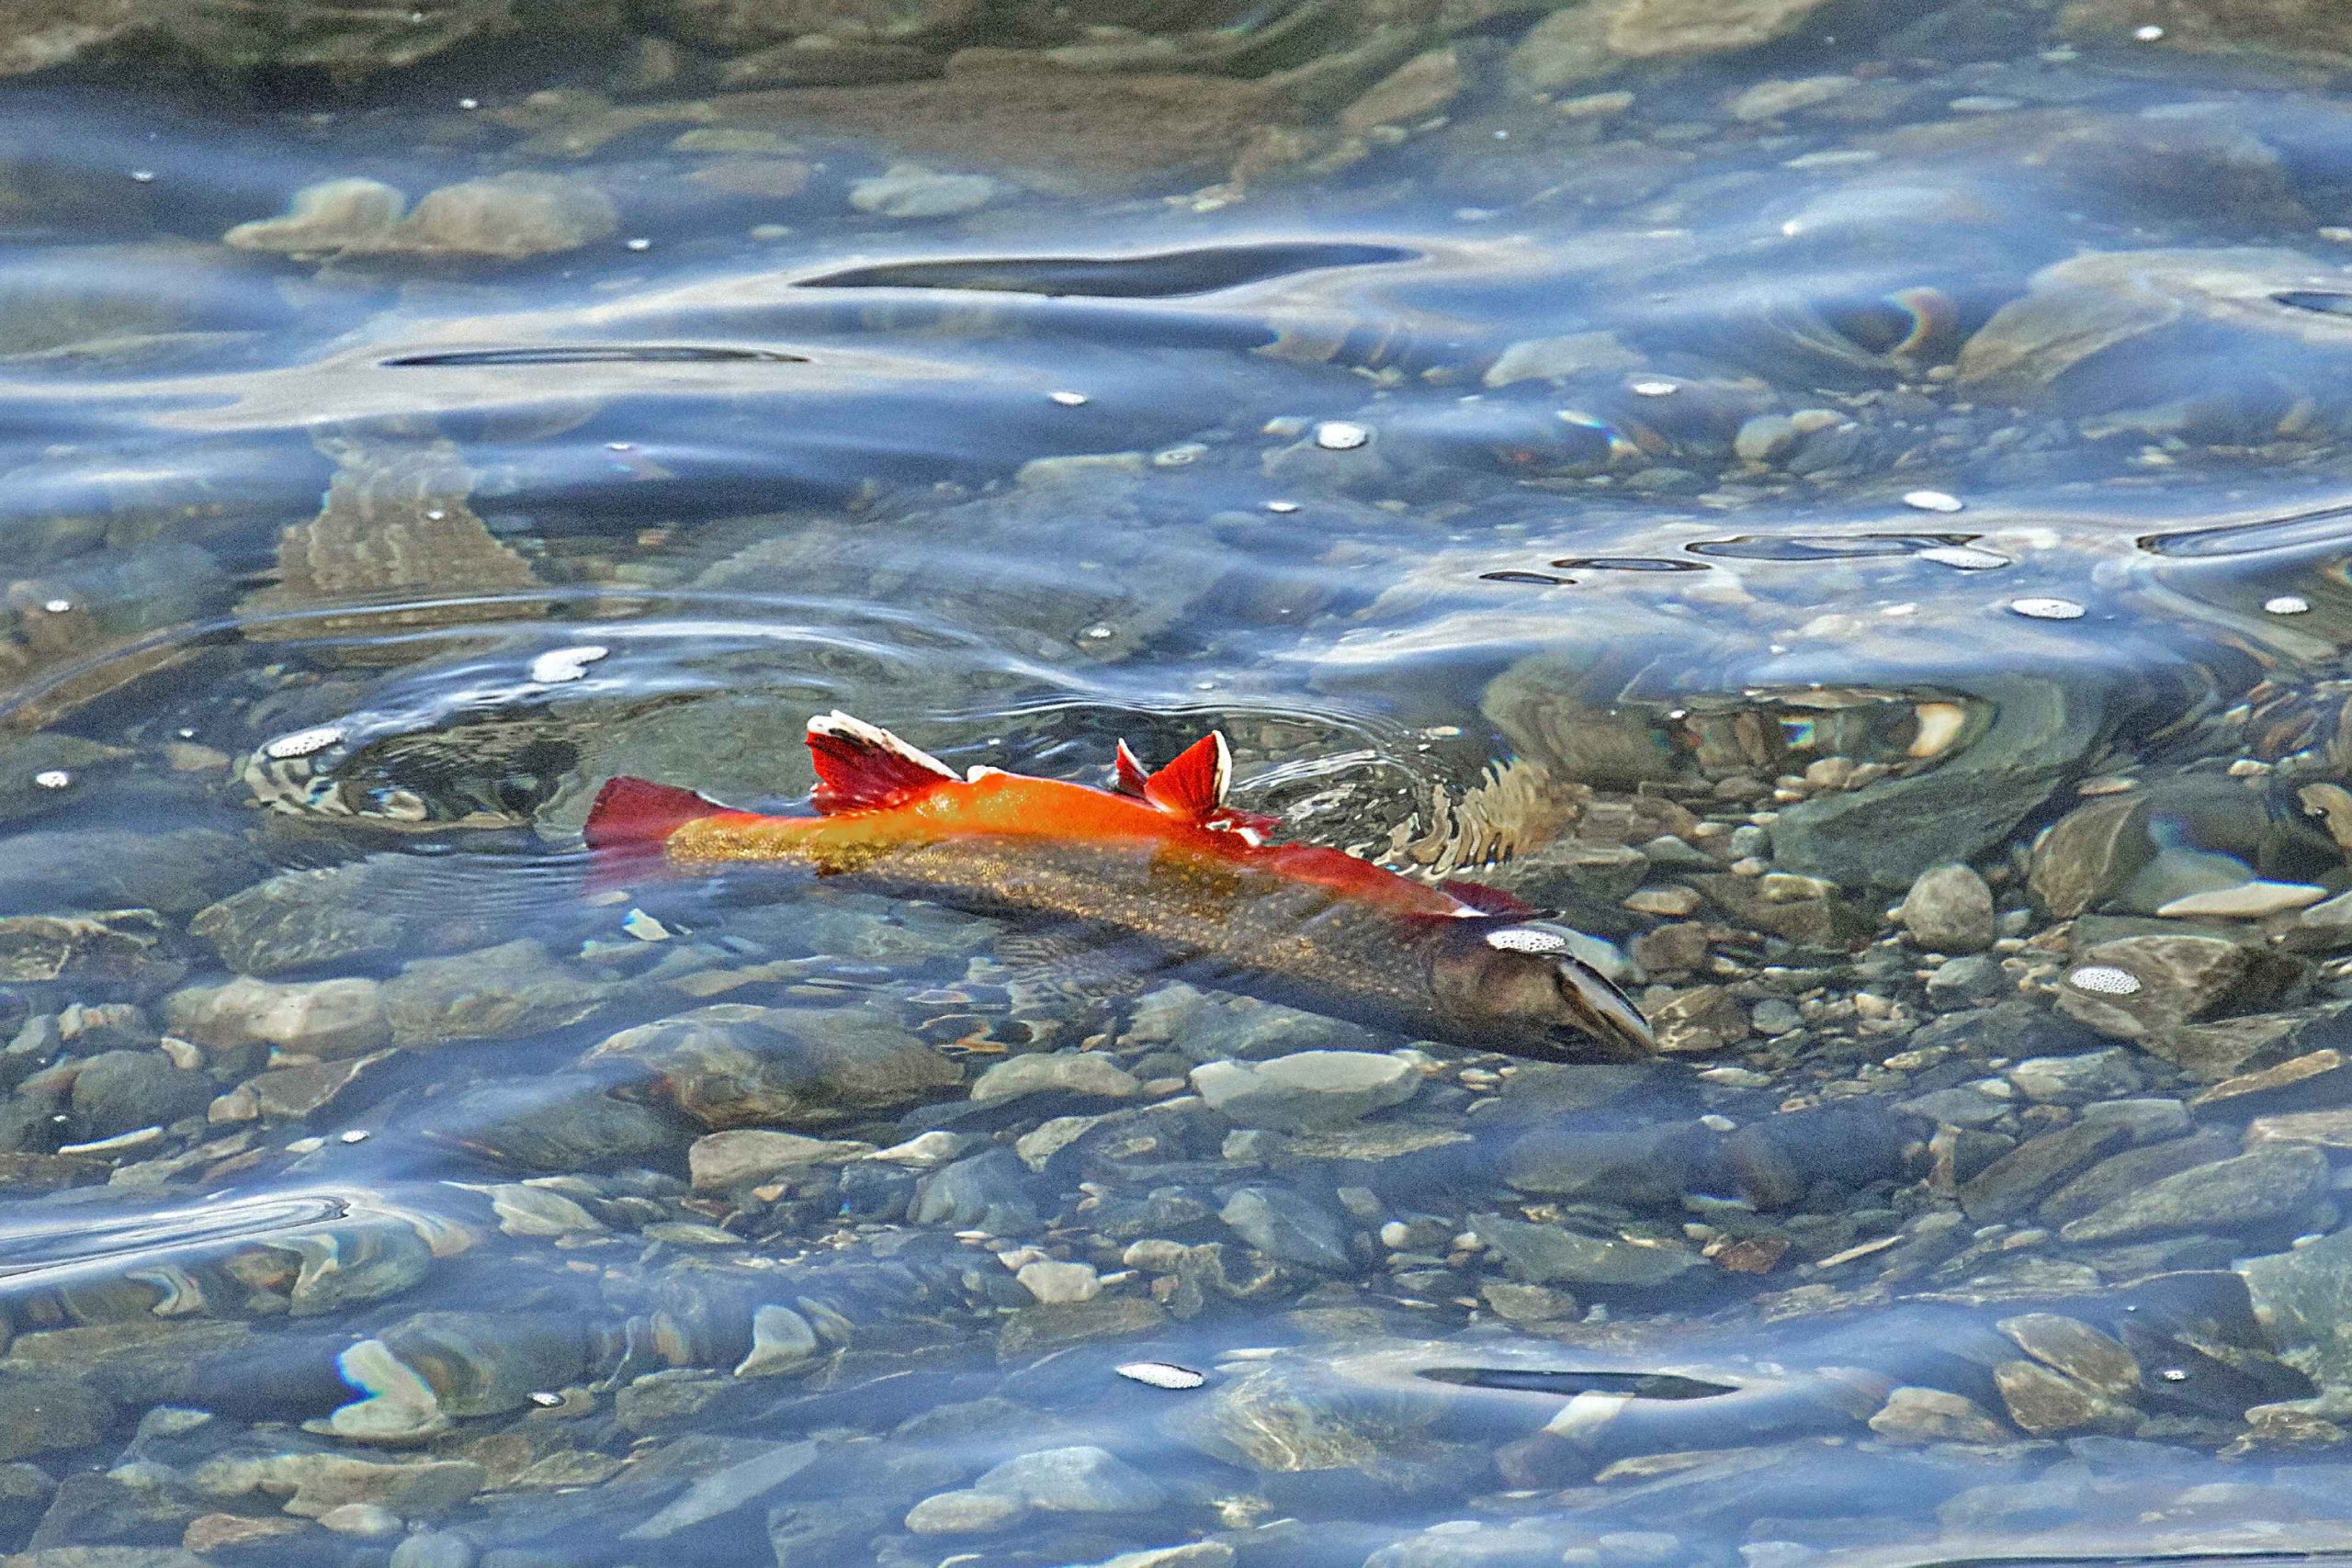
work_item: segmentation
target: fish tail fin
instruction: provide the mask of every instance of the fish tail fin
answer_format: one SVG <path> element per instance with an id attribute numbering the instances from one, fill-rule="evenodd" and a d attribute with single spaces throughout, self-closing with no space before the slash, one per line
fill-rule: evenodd
<path id="1" fill-rule="evenodd" d="M 724 811 L 723 806 L 696 792 L 630 776 L 614 776 L 602 786 L 586 818 L 582 833 L 590 849 L 601 852 L 641 852 L 658 850 L 681 825 Z"/>
<path id="2" fill-rule="evenodd" d="M 821 814 L 886 807 L 948 782 L 962 782 L 962 777 L 936 758 L 880 728 L 837 711 L 810 718 L 806 734 L 818 780 L 810 803 Z"/>
<path id="3" fill-rule="evenodd" d="M 1232 768 L 1230 749 L 1221 731 L 1213 731 L 1144 780 L 1141 792 L 1148 802 L 1169 815 L 1189 821 L 1203 821 L 1223 807 Z"/>

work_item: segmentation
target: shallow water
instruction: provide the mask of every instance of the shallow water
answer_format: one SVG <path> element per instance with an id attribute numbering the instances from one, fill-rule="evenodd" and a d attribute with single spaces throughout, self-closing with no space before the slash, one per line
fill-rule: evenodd
<path id="1" fill-rule="evenodd" d="M 66 1562 L 1326 1565 L 2308 1562 L 2352 1551 L 2347 1185 L 2352 738 L 2345 729 L 2352 464 L 2352 117 L 2331 65 L 2074 30 L 2038 7 L 1844 6 L 1759 45 L 1558 75 L 1532 11 L 1424 20 L 1360 59 L 1334 12 L 1278 6 L 1203 25 L 1184 102 L 1355 59 L 1329 103 L 1213 127 L 1024 54 L 986 113 L 942 83 L 724 92 L 721 57 L 467 51 L 363 83 L 75 69 L 0 84 L 0 1548 Z M 1196 970 L 1129 972 L 1017 921 L 781 875 L 692 880 L 593 866 L 578 830 L 602 781 L 638 773 L 778 810 L 806 803 L 805 722 L 840 707 L 948 761 L 1104 784 L 1119 738 L 1156 762 L 1213 727 L 1233 741 L 1236 804 L 1413 874 L 1490 881 L 1590 933 L 1667 1047 L 1655 1069 L 1523 1063 L 1235 998 Z"/>

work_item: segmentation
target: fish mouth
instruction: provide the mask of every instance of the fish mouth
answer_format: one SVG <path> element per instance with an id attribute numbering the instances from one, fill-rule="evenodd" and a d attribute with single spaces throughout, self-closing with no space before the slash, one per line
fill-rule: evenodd
<path id="1" fill-rule="evenodd" d="M 1575 1061 L 1638 1062 L 1654 1059 L 1660 1050 L 1650 1025 L 1632 1001 L 1597 969 L 1572 957 L 1563 962 L 1562 998 L 1569 1016 L 1568 1022 L 1553 1025 L 1547 1032 Z"/>

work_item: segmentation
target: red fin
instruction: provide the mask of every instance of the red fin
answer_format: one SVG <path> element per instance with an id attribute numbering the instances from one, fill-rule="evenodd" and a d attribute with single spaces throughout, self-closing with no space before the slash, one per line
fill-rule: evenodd
<path id="1" fill-rule="evenodd" d="M 615 776 L 603 784 L 585 821 L 583 832 L 587 845 L 595 850 L 649 849 L 660 846 L 683 824 L 715 814 L 726 808 L 696 792 L 628 776 Z"/>
<path id="2" fill-rule="evenodd" d="M 1136 796 L 1145 796 L 1149 773 L 1125 740 L 1117 741 L 1114 758 L 1115 793 Z"/>
<path id="3" fill-rule="evenodd" d="M 1209 826 L 1240 831 L 1251 837 L 1253 841 L 1261 841 L 1272 835 L 1281 825 L 1281 818 L 1272 815 L 1227 807 L 1219 808 L 1209 818 Z"/>
<path id="4" fill-rule="evenodd" d="M 1482 913 L 1516 919 L 1524 919 L 1535 916 L 1540 912 L 1510 893 L 1477 883 L 1448 879 L 1438 884 L 1440 890 L 1464 905 Z"/>
<path id="5" fill-rule="evenodd" d="M 820 814 L 886 807 L 948 782 L 961 782 L 960 776 L 941 761 L 885 730 L 838 711 L 809 719 L 807 738 L 819 780 L 810 802 Z"/>
<path id="6" fill-rule="evenodd" d="M 1201 822 L 1221 808 L 1231 773 L 1230 750 L 1221 731 L 1213 731 L 1148 778 L 1142 786 L 1145 798 L 1163 812 L 1187 821 Z"/>

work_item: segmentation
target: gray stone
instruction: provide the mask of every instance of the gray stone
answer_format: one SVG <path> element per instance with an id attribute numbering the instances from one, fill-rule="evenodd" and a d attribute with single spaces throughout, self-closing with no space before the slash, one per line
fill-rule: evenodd
<path id="1" fill-rule="evenodd" d="M 2040 1206 L 2039 1218 L 2046 1224 L 2060 1224 L 2083 1217 L 2154 1182 L 2182 1171 L 2225 1158 L 2238 1152 L 2229 1138 L 2210 1132 L 2127 1149 L 2107 1156 L 2050 1194 Z M 2086 1121 L 2076 1125 L 2096 1125 Z"/>
<path id="2" fill-rule="evenodd" d="M 1513 85 L 1529 91 L 1551 91 L 1592 82 L 1638 62 L 1693 59 L 1755 49 L 1792 32 L 1826 0 L 1733 0 L 1727 4 L 1706 5 L 1702 0 L 1600 0 L 1555 12 L 1531 30 L 1509 57 L 1508 67 Z"/>
<path id="3" fill-rule="evenodd" d="M 1977 953 L 1990 945 L 1994 936 L 1994 903 L 1990 887 L 1973 869 L 1963 863 L 1949 862 L 1926 868 L 1913 882 L 1901 905 L 1898 915 L 1917 946 L 1928 951 L 1952 954 Z"/>
<path id="4" fill-rule="evenodd" d="M 2071 919 L 2104 903 L 2121 891 L 2155 852 L 2145 829 L 2150 811 L 2145 795 L 2136 793 L 2097 797 L 2067 813 L 2036 840 L 2030 858 L 2029 886 L 2046 912 L 2055 919 Z"/>
<path id="5" fill-rule="evenodd" d="M 1235 1548 L 1221 1540 L 1207 1540 L 1177 1545 L 1123 1552 L 1082 1568 L 1230 1568 L 1236 1560 Z"/>
<path id="6" fill-rule="evenodd" d="M 613 235 L 618 223 L 610 197 L 584 177 L 512 170 L 434 189 L 403 216 L 403 194 L 374 180 L 351 178 L 325 181 L 295 191 L 286 214 L 236 224 L 221 237 L 229 248 L 309 256 L 514 260 L 571 251 Z"/>
<path id="7" fill-rule="evenodd" d="M 2256 1316 L 2281 1358 L 2337 1396 L 2352 1394 L 2352 1229 L 2337 1231 L 2311 1245 L 2250 1259 L 2240 1265 Z"/>
<path id="8" fill-rule="evenodd" d="M 1107 1057 L 1080 1050 L 1014 1055 L 988 1068 L 972 1085 L 969 1097 L 976 1104 L 1006 1101 L 1039 1093 L 1065 1094 L 1101 1099 L 1125 1100 L 1140 1092 L 1140 1081 Z"/>
<path id="9" fill-rule="evenodd" d="M 1000 1463 L 973 1483 L 974 1491 L 1016 1498 L 1030 1507 L 1047 1512 L 1096 1513 L 1142 1512 L 1159 1506 L 1168 1497 L 1163 1486 L 1099 1446 L 1073 1446 L 1035 1451 Z"/>
<path id="10" fill-rule="evenodd" d="M 2254 1153 L 2198 1167 L 2169 1176 L 2062 1227 L 2061 1237 L 2070 1243 L 2110 1242 L 2194 1230 L 2235 1231 L 2245 1226 L 2292 1215 L 2326 1191 L 2330 1166 L 2324 1153 L 2306 1145 L 2265 1147 Z"/>
<path id="11" fill-rule="evenodd" d="M 1941 860 L 1971 860 L 2005 840 L 2095 749 L 2108 729 L 2108 694 L 2094 682 L 1999 677 L 1984 680 L 1969 695 L 1992 710 L 1989 727 L 1963 748 L 1926 773 L 1885 778 L 1856 790 L 1817 795 L 1784 809 L 1773 826 L 1774 860 L 1786 870 L 1826 878 L 1846 886 L 1907 886 L 1919 874 Z"/>
<path id="12" fill-rule="evenodd" d="M 212 1097 L 214 1085 L 204 1075 L 181 1069 L 159 1051 L 106 1051 L 83 1062 L 74 1076 L 71 1105 L 82 1138 L 104 1138 L 150 1125 L 165 1125 L 203 1111 Z"/>
<path id="13" fill-rule="evenodd" d="M 172 1032 L 217 1051 L 232 1051 L 253 1043 L 273 1044 L 298 1055 L 328 1057 L 360 1055 L 390 1043 L 392 1030 L 384 1011 L 381 983 L 369 977 L 350 977 L 289 984 L 241 976 L 222 985 L 185 988 L 165 998 L 166 1014 Z"/>
<path id="14" fill-rule="evenodd" d="M 620 1533 L 623 1540 L 662 1540 L 694 1526 L 731 1514 L 758 1501 L 808 1468 L 824 1451 L 817 1442 L 804 1441 L 766 1445 L 761 1451 L 697 1480 L 688 1490 L 651 1517 Z"/>
<path id="15" fill-rule="evenodd" d="M 1869 1420 L 1870 1428 L 1886 1441 L 1900 1443 L 1962 1443 L 1993 1444 L 2009 1441 L 2013 1433 L 1964 1396 L 1944 1391 L 1914 1386 L 1894 1388 L 1881 1409 Z"/>
<path id="16" fill-rule="evenodd" d="M 1406 1057 L 1368 1052 L 1316 1050 L 1290 1054 L 1261 1062 L 1212 1061 L 1192 1069 L 1191 1083 L 1208 1105 L 1241 1125 L 1295 1132 L 1336 1126 L 1410 1099 L 1421 1082 L 1419 1069 Z"/>
<path id="17" fill-rule="evenodd" d="M 426 1530 L 406 1536 L 392 1551 L 388 1568 L 472 1568 L 476 1559 L 473 1542 L 465 1536 L 453 1531 Z"/>
<path id="18" fill-rule="evenodd" d="M 252 879 L 256 863 L 253 849 L 242 836 L 209 829 L 186 829 L 153 834 L 109 829 L 17 834 L 11 841 L 9 863 L 0 869 L 0 908 L 28 911 L 76 908 L 142 908 L 184 915 L 207 905 Z"/>
<path id="19" fill-rule="evenodd" d="M 2116 1038 L 2138 1039 L 2169 1026 L 2192 1021 L 2218 1007 L 2246 975 L 2251 955 L 2245 947 L 2222 938 L 2182 932 L 2177 935 L 2129 936 L 2094 945 L 2076 956 L 2055 997 L 2059 1010 L 2101 1033 Z M 2137 982 L 2137 990 L 2118 991 L 2109 987 L 2102 972 L 2116 969 Z M 2097 987 L 2077 983 L 2073 977 L 2087 971 L 2102 983 Z"/>
<path id="20" fill-rule="evenodd" d="M 2113 1122 L 2082 1122 L 2024 1142 L 1995 1161 L 1962 1186 L 1958 1196 L 1970 1219 L 1981 1224 L 2009 1219 L 2032 1208 L 2058 1186 L 2097 1160 L 2131 1142 L 2128 1129 Z"/>
<path id="21" fill-rule="evenodd" d="M 112 1404 L 91 1384 L 76 1377 L 0 1373 L 0 1461 L 17 1461 L 36 1454 L 86 1447 L 100 1438 L 113 1417 Z"/>
<path id="22" fill-rule="evenodd" d="M 733 1369 L 733 1376 L 743 1377 L 780 1375 L 799 1370 L 820 1357 L 821 1345 L 811 1325 L 801 1314 L 784 1305 L 771 1303 L 759 1306 L 753 1314 L 752 1348 L 743 1360 Z"/>
<path id="23" fill-rule="evenodd" d="M 2084 1432 L 2126 1433 L 2135 1428 L 2141 1416 L 2131 1405 L 2041 1363 L 2016 1359 L 1995 1366 L 1992 1376 L 2010 1419 L 2024 1431 L 2039 1438 Z"/>
<path id="24" fill-rule="evenodd" d="M 1007 1529 L 1025 1518 L 1032 1510 L 1017 1496 L 969 1489 L 962 1489 L 937 1494 L 921 1500 L 905 1515 L 904 1529 L 919 1537 L 985 1534 Z"/>
<path id="25" fill-rule="evenodd" d="M 1954 1011 L 1986 1005 L 2015 987 L 1996 959 L 1981 953 L 1952 958 L 1931 972 L 1925 985 L 1929 1003 L 1939 1011 Z"/>
<path id="26" fill-rule="evenodd" d="M 582 1066 L 596 1070 L 623 1065 L 646 1074 L 654 1088 L 705 1127 L 820 1127 L 898 1109 L 962 1087 L 962 1072 L 954 1062 L 892 1021 L 865 1009 L 777 1009 L 720 1003 L 624 1031 L 606 1039 L 583 1056 Z"/>
<path id="27" fill-rule="evenodd" d="M 241 974 L 267 976 L 312 966 L 419 951 L 446 952 L 482 946 L 506 934 L 498 919 L 483 912 L 468 913 L 468 900 L 449 897 L 446 872 L 414 857 L 381 855 L 324 870 L 284 872 L 199 910 L 190 924 L 195 935 L 211 943 L 230 968 Z"/>
<path id="28" fill-rule="evenodd" d="M 1587 1235 L 1558 1227 L 1510 1220 L 1498 1215 L 1474 1215 L 1472 1222 L 1477 1235 L 1498 1252 L 1513 1273 L 1528 1283 L 1638 1290 L 1661 1287 L 1707 1265 L 1697 1254 L 1679 1246 Z"/>
<path id="29" fill-rule="evenodd" d="M 854 181 L 850 189 L 850 204 L 859 211 L 899 220 L 929 220 L 969 214 L 987 205 L 1000 187 L 986 175 L 940 174 L 919 164 L 900 164 L 890 166 L 884 174 Z"/>
<path id="30" fill-rule="evenodd" d="M 914 1224 L 944 1226 L 951 1229 L 978 1229 L 998 1235 L 1027 1234 L 1038 1225 L 1038 1213 L 1028 1195 L 1026 1172 L 1010 1147 L 996 1146 L 955 1162 L 921 1179 L 909 1215 Z"/>
<path id="31" fill-rule="evenodd" d="M 854 1141 L 831 1141 L 768 1130 L 745 1128 L 712 1133 L 695 1140 L 687 1152 L 693 1187 L 701 1191 L 725 1191 L 767 1180 L 785 1172 L 820 1165 L 839 1164 L 872 1152 L 872 1145 Z"/>
<path id="32" fill-rule="evenodd" d="M 0 984 L 61 982 L 75 985 L 130 988 L 141 996 L 163 990 L 185 974 L 185 965 L 164 957 L 159 950 L 162 925 L 151 910 L 122 910 L 107 912 L 0 917 Z"/>
<path id="33" fill-rule="evenodd" d="M 614 983 L 592 979 L 554 960 L 537 942 L 526 938 L 474 952 L 412 962 L 381 988 L 382 1008 L 396 1044 L 415 1047 L 481 1039 L 506 1039 L 567 1027 L 594 1015 L 619 993 Z"/>
<path id="34" fill-rule="evenodd" d="M 2098 1393 L 2122 1401 L 2134 1397 L 2141 1384 L 2141 1369 L 2130 1350 L 2118 1340 L 2081 1320 L 2051 1313 L 2030 1313 L 2001 1320 L 1996 1327 L 2033 1359 Z"/>
<path id="35" fill-rule="evenodd" d="M 1224 1204 L 1220 1217 L 1245 1243 L 1273 1258 L 1334 1274 L 1350 1269 L 1351 1261 L 1345 1235 L 1336 1218 L 1306 1198 L 1290 1188 L 1252 1186 L 1239 1189 Z"/>
<path id="36" fill-rule="evenodd" d="M 2074 1055 L 2034 1057 L 2019 1062 L 2004 1075 L 2026 1097 L 2036 1101 L 2072 1104 L 2093 1100 L 2109 1100 L 2132 1094 L 2142 1086 L 2132 1054 L 2119 1046 Z"/>
<path id="37" fill-rule="evenodd" d="M 2127 1128 L 2134 1144 L 2147 1144 L 2186 1134 L 2191 1124 L 2187 1106 L 2179 1100 L 2155 1098 L 2136 1098 L 2108 1100 L 2086 1105 L 2077 1113 L 2077 1124 L 2093 1125 L 2119 1124 Z"/>

